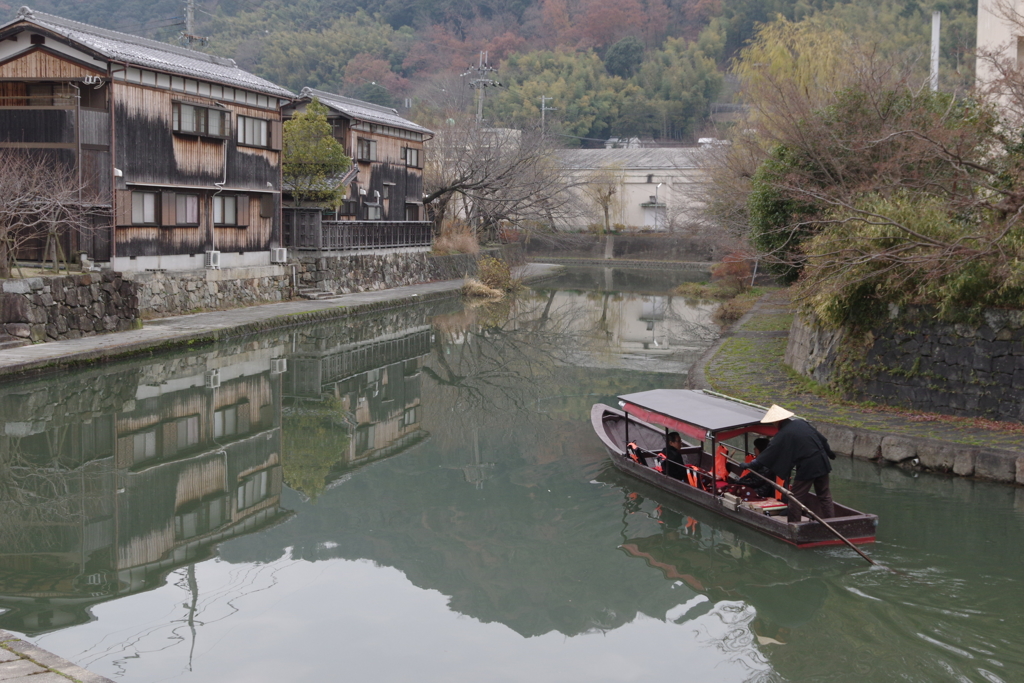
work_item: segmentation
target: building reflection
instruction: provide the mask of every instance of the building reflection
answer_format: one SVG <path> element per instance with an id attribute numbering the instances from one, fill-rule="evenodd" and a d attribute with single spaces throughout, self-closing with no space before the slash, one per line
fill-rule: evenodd
<path id="1" fill-rule="evenodd" d="M 422 429 L 421 372 L 423 362 L 431 350 L 433 334 L 430 324 L 418 324 L 396 331 L 393 321 L 373 337 L 356 341 L 336 326 L 309 328 L 297 333 L 294 339 L 284 380 L 284 412 L 287 417 L 303 414 L 330 414 L 333 430 L 347 430 L 349 437 L 344 451 L 332 454 L 331 478 L 350 468 L 393 456 L 426 439 L 429 433 Z"/>
<path id="2" fill-rule="evenodd" d="M 63 380 L 42 380 L 8 389 L 1 399 L 0 439 L 3 524 L 0 533 L 0 609 L 0 627 L 34 635 L 91 620 L 91 605 L 162 585 L 171 570 L 209 557 L 216 543 L 278 522 L 290 514 L 279 504 L 282 489 L 279 349 L 266 343 L 260 348 L 229 354 L 215 352 L 103 374 L 72 375 Z"/>
<path id="3" fill-rule="evenodd" d="M 39 379 L 0 389 L 0 624 L 3 628 L 34 635 L 90 621 L 94 604 L 164 585 L 172 571 L 193 565 L 214 555 L 219 542 L 278 524 L 294 514 L 280 503 L 285 483 L 311 497 L 354 467 L 398 454 L 429 436 L 421 427 L 421 367 L 432 343 L 429 306 L 382 315 L 273 333 L 201 354 L 178 354 L 156 362 Z"/>

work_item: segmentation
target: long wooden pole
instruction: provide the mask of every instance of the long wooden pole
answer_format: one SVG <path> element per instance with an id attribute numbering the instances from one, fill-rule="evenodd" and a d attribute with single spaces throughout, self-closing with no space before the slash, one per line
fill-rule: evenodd
<path id="1" fill-rule="evenodd" d="M 848 539 L 831 526 L 799 500 L 794 495 L 791 491 L 753 470 L 748 468 L 747 471 L 758 477 L 780 491 L 801 508 L 811 517 L 820 523 L 836 536 L 860 555 L 872 565 L 878 564 L 858 548 Z"/>

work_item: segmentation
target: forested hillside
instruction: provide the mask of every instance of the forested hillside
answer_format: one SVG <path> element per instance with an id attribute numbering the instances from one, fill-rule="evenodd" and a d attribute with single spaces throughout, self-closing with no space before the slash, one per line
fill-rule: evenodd
<path id="1" fill-rule="evenodd" d="M 550 97 L 548 123 L 567 140 L 627 135 L 691 141 L 707 127 L 710 103 L 735 97 L 726 86 L 730 61 L 753 35 L 757 24 L 781 17 L 796 21 L 809 18 L 839 27 L 859 41 L 877 46 L 879 52 L 919 50 L 923 67 L 927 66 L 931 10 L 943 10 L 943 82 L 950 88 L 969 83 L 974 67 L 968 56 L 973 47 L 977 0 L 572 0 L 197 0 L 196 33 L 211 38 L 204 50 L 235 58 L 241 66 L 295 91 L 310 86 L 391 105 L 401 105 L 410 99 L 418 117 L 443 116 L 446 109 L 472 106 L 472 94 L 460 74 L 486 51 L 503 87 L 487 90 L 486 118 L 500 124 L 538 123 L 542 96 Z M 38 0 L 32 7 L 109 28 L 172 41 L 182 29 L 182 0 Z M 11 18 L 18 5 L 0 5 L 5 19 Z"/>

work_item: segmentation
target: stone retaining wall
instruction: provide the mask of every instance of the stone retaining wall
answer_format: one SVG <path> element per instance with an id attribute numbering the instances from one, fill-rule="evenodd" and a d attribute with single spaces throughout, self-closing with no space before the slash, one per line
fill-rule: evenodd
<path id="1" fill-rule="evenodd" d="M 290 299 L 294 296 L 290 267 L 276 265 L 216 270 L 212 269 L 183 271 L 149 271 L 128 273 L 124 276 L 138 285 L 141 316 L 148 318 L 156 318 L 193 313 L 202 310 L 217 310 L 269 303 Z"/>
<path id="2" fill-rule="evenodd" d="M 396 252 L 381 254 L 333 256 L 302 256 L 285 265 L 183 271 L 101 272 L 3 281 L 0 305 L 0 332 L 35 342 L 75 338 L 105 332 L 132 329 L 143 318 L 158 318 L 277 302 L 294 298 L 303 287 L 333 291 L 339 294 L 387 289 L 400 286 L 463 278 L 477 273 L 477 256 L 464 254 L 434 255 L 423 252 Z M 524 261 L 519 245 L 507 245 L 482 252 L 517 265 Z"/>
<path id="3" fill-rule="evenodd" d="M 1014 483 L 1024 485 L 1024 455 L 1014 451 L 899 436 L 873 431 L 815 422 L 816 428 L 829 440 L 829 444 L 836 453 L 862 460 L 901 463 L 916 468 L 1005 483 Z"/>
<path id="4" fill-rule="evenodd" d="M 297 264 L 299 289 L 311 288 L 334 291 L 339 294 L 380 290 L 401 286 L 464 278 L 476 274 L 478 257 L 470 254 L 436 255 L 423 252 L 402 252 L 354 255 L 309 255 L 299 252 Z M 514 266 L 525 262 L 522 248 L 516 244 L 481 250 L 480 256 L 489 256 L 503 260 Z"/>
<path id="5" fill-rule="evenodd" d="M 476 259 L 469 255 L 443 256 L 432 256 L 426 253 L 393 253 L 350 255 L 307 255 L 300 252 L 297 264 L 297 278 L 300 289 L 309 288 L 333 291 L 339 294 L 380 290 L 441 280 L 461 278 L 476 271 Z"/>
<path id="6" fill-rule="evenodd" d="M 871 399 L 890 405 L 938 413 L 1024 422 L 1024 315 L 1024 311 L 985 311 L 983 323 L 978 325 L 950 324 L 936 321 L 931 311 L 923 306 L 895 312 L 888 323 L 868 336 L 863 354 L 857 353 L 843 370 L 844 380 L 851 394 L 862 400 Z M 791 329 L 785 362 L 798 372 L 826 384 L 835 383 L 847 333 L 821 330 L 810 320 L 797 316 Z"/>
<path id="7" fill-rule="evenodd" d="M 102 273 L 89 273 L 61 276 L 29 278 L 3 281 L 0 297 L 0 318 L 3 332 L 11 336 L 38 342 L 78 338 L 102 333 L 132 329 L 139 324 L 139 286 L 118 273 L 106 270 Z"/>

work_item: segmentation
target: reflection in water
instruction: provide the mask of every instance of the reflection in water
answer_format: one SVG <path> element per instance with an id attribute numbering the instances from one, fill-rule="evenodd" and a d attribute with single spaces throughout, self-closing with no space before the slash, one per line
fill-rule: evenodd
<path id="1" fill-rule="evenodd" d="M 279 503 L 282 488 L 280 402 L 280 377 L 271 371 L 272 361 L 282 349 L 264 343 L 240 353 L 215 352 L 107 373 L 94 372 L 72 375 L 63 381 L 41 380 L 8 389 L 3 396 L 0 472 L 0 607 L 9 610 L 0 617 L 0 627 L 36 634 L 88 621 L 93 604 L 161 585 L 170 570 L 210 557 L 212 545 L 279 521 L 288 515 Z"/>
<path id="2" fill-rule="evenodd" d="M 421 428 L 419 366 L 432 341 L 429 316 L 453 308 L 454 302 L 351 321 L 346 325 L 320 325 L 258 338 L 200 354 L 177 354 L 157 362 L 41 379 L 6 389 L 0 396 L 0 611 L 0 627 L 34 635 L 90 621 L 92 605 L 163 585 L 177 568 L 190 567 L 181 578 L 193 610 L 199 598 L 193 565 L 212 556 L 216 544 L 239 535 L 265 529 L 291 516 L 280 504 L 283 482 L 313 498 L 348 468 L 396 454 L 427 437 Z"/>
<path id="3" fill-rule="evenodd" d="M 684 584 L 706 598 L 683 613 L 669 617 L 678 624 L 706 613 L 722 601 L 741 601 L 753 608 L 754 616 L 748 625 L 759 644 L 786 644 L 792 629 L 806 624 L 823 607 L 828 589 L 824 581 L 818 576 L 808 576 L 807 561 L 797 568 L 779 551 L 785 548 L 697 507 L 687 506 L 684 513 L 666 505 L 647 501 L 642 493 L 632 488 L 637 485 L 608 467 L 599 479 L 620 489 L 623 494 L 623 524 L 621 549 L 629 556 L 644 560 L 648 566 L 658 570 L 667 580 Z M 649 523 L 638 535 L 630 532 L 630 519 L 635 515 L 655 520 L 659 524 L 657 533 L 649 533 Z"/>
<path id="4" fill-rule="evenodd" d="M 699 680 L 1016 680 L 1024 671 L 1020 613 L 1006 609 L 1018 586 L 1024 501 L 1013 489 L 908 473 L 867 463 L 837 460 L 833 487 L 856 507 L 880 511 L 887 523 L 875 551 L 884 563 L 908 569 L 907 579 L 871 570 L 842 550 L 795 551 L 611 471 L 587 419 L 591 405 L 631 391 L 683 384 L 685 367 L 713 336 L 707 311 L 663 293 L 624 294 L 599 290 L 573 293 L 548 287 L 496 305 L 466 309 L 456 300 L 274 332 L 206 350 L 0 387 L 0 628 L 15 629 L 100 671 L 132 680 L 290 680 L 301 658 L 304 678 L 327 678 L 340 656 L 353 673 L 389 680 L 459 680 L 478 677 L 500 659 L 506 680 L 563 680 L 567 670 L 590 682 L 676 676 L 681 662 Z"/>

